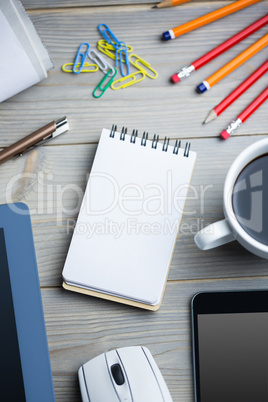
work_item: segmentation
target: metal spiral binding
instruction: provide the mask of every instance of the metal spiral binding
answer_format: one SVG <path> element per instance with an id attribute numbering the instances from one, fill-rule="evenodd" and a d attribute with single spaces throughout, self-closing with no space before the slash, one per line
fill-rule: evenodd
<path id="1" fill-rule="evenodd" d="M 135 143 L 136 141 L 136 139 L 138 135 L 138 130 L 133 129 L 130 139 L 131 144 L 132 143 Z"/>
<path id="2" fill-rule="evenodd" d="M 125 128 L 123 127 L 121 131 L 120 137 L 120 141 L 121 140 L 125 141 L 125 136 L 127 133 L 127 128 Z"/>
<path id="3" fill-rule="evenodd" d="M 173 154 L 178 154 L 179 149 L 181 145 L 181 141 L 180 140 L 176 140 L 173 150 Z"/>
<path id="4" fill-rule="evenodd" d="M 170 138 L 165 137 L 162 149 L 163 152 L 167 152 L 170 139 Z"/>
<path id="5" fill-rule="evenodd" d="M 110 132 L 110 137 L 113 138 L 114 138 L 115 134 L 115 133 L 117 130 L 117 125 L 112 125 L 112 128 Z"/>
<path id="6" fill-rule="evenodd" d="M 188 157 L 189 155 L 190 148 L 191 144 L 188 142 L 186 142 L 186 144 L 184 152 L 184 157 Z"/>
<path id="7" fill-rule="evenodd" d="M 176 140 L 173 149 L 173 154 L 174 154 L 178 155 L 180 147 L 181 147 L 181 142 L 180 140 Z M 138 130 L 134 129 L 130 137 L 130 143 L 136 143 L 136 140 L 138 136 Z M 162 149 L 163 152 L 167 152 L 169 146 L 170 138 L 165 137 L 163 144 Z M 185 157 L 189 157 L 191 143 L 190 142 L 186 142 L 186 143 L 183 155 Z M 147 134 L 144 130 L 141 140 L 141 146 L 146 146 L 148 138 L 148 131 Z M 152 147 L 153 149 L 157 149 L 158 142 L 159 140 L 159 136 L 155 134 L 154 135 L 152 142 Z M 125 137 L 127 133 L 127 128 L 123 127 L 121 131 L 120 138 L 120 140 L 125 141 Z M 114 139 L 117 129 L 117 125 L 112 125 L 112 127 L 110 133 L 110 137 Z"/>
<path id="8" fill-rule="evenodd" d="M 153 140 L 152 143 L 152 148 L 155 149 L 157 148 L 157 144 L 159 139 L 159 135 L 154 134 Z"/>
<path id="9" fill-rule="evenodd" d="M 144 131 L 141 142 L 141 146 L 146 146 L 146 143 L 148 139 L 148 131 L 147 133 L 145 132 Z"/>

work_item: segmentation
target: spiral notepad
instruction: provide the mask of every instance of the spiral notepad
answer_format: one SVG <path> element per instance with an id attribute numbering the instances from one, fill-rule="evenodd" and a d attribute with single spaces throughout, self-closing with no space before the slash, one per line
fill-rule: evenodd
<path id="1" fill-rule="evenodd" d="M 156 136 L 150 141 L 146 132 L 140 137 L 135 129 L 129 136 L 124 128 L 119 133 L 113 126 L 112 130 L 103 129 L 68 253 L 63 271 L 63 286 L 67 289 L 156 311 L 160 307 L 187 194 L 197 154 L 190 150 L 190 143 L 182 148 L 178 140 L 171 146 L 168 138 L 161 144 Z"/>

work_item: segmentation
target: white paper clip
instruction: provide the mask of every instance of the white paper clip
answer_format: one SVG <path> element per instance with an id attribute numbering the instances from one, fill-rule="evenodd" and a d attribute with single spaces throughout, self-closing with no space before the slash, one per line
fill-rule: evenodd
<path id="1" fill-rule="evenodd" d="M 115 70 L 102 56 L 102 55 L 94 50 L 90 50 L 88 53 L 88 57 L 96 64 L 97 64 L 100 70 L 105 74 L 107 74 L 110 69 L 111 71 L 108 76 L 112 77 L 113 76 L 115 75 Z"/>

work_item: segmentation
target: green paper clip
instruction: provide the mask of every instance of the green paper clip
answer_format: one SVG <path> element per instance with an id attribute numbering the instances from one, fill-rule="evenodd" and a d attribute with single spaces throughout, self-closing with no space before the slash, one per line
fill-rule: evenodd
<path id="1" fill-rule="evenodd" d="M 145 72 L 140 70 L 140 71 L 135 72 L 117 80 L 118 81 L 114 81 L 111 85 L 111 88 L 114 90 L 122 89 L 132 85 L 144 79 L 146 74 L 145 73 Z M 128 80 L 130 77 L 131 81 L 129 81 L 121 85 L 116 87 L 115 84 Z M 140 74 L 143 76 L 137 80 L 136 75 Z"/>
<path id="2" fill-rule="evenodd" d="M 135 54 L 131 54 L 129 57 L 129 62 L 139 70 L 144 72 L 146 76 L 147 76 L 152 79 L 156 79 L 158 77 L 158 73 L 151 67 L 150 63 L 146 62 L 146 61 Z M 154 75 L 149 74 L 143 66 L 147 68 L 149 71 L 153 72 Z M 137 59 L 134 61 L 130 60 L 133 58 Z M 142 66 L 137 63 L 144 65 Z"/>
<path id="3" fill-rule="evenodd" d="M 100 98 L 108 88 L 112 85 L 114 77 L 116 76 L 118 70 L 114 69 L 114 75 L 111 77 L 109 77 L 109 75 L 112 71 L 112 69 L 110 69 L 110 71 L 109 69 L 104 77 L 96 87 L 93 92 L 93 96 L 96 98 Z M 103 84 L 107 78 L 110 78 L 107 84 L 103 87 Z M 99 89 L 100 93 L 99 95 L 96 95 L 96 93 Z"/>

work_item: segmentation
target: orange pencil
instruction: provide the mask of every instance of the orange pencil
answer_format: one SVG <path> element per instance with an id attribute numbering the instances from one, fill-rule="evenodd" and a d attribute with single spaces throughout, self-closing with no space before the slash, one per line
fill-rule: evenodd
<path id="1" fill-rule="evenodd" d="M 221 8 L 203 16 L 184 24 L 163 33 L 162 37 L 165 40 L 175 39 L 177 37 L 212 22 L 240 10 L 253 4 L 262 0 L 240 0 Z"/>
<path id="2" fill-rule="evenodd" d="M 165 0 L 160 3 L 152 7 L 153 8 L 165 8 L 175 6 L 189 1 L 191 0 Z"/>
<path id="3" fill-rule="evenodd" d="M 197 86 L 197 90 L 199 93 L 203 93 L 209 89 L 218 82 L 241 65 L 258 52 L 268 45 L 268 33 L 240 54 L 220 69 L 200 84 Z"/>

